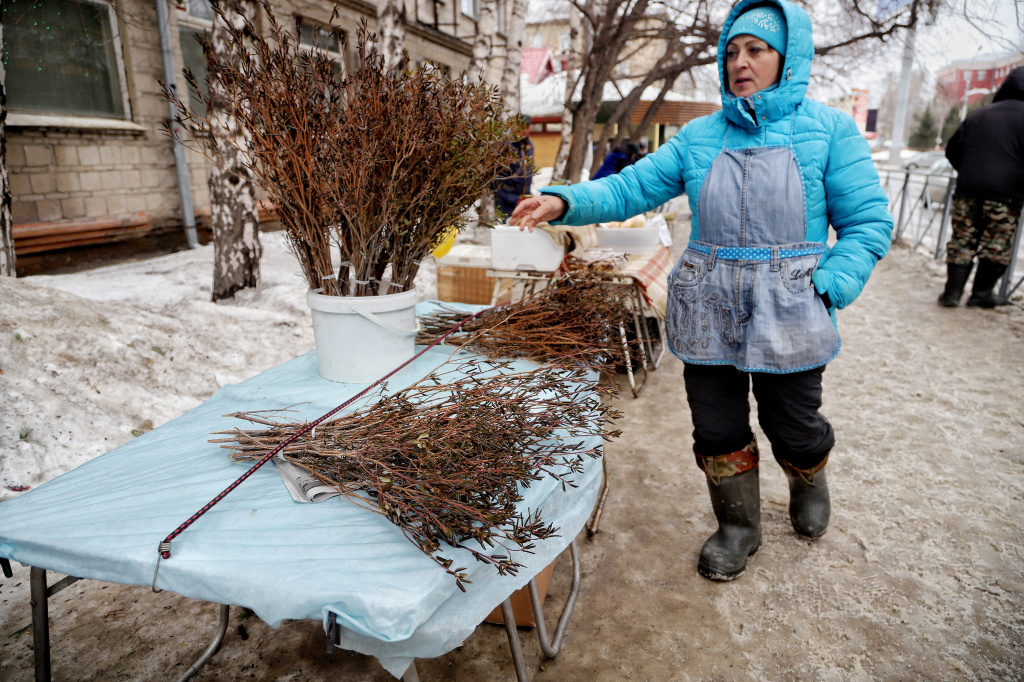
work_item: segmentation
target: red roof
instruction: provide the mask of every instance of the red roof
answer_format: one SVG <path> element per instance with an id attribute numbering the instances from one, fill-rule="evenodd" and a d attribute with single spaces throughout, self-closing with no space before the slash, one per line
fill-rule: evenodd
<path id="1" fill-rule="evenodd" d="M 554 73 L 554 64 L 551 49 L 547 47 L 541 47 L 537 48 L 523 48 L 521 54 L 521 72 L 529 77 L 529 83 L 534 84 L 541 82 L 550 75 Z"/>

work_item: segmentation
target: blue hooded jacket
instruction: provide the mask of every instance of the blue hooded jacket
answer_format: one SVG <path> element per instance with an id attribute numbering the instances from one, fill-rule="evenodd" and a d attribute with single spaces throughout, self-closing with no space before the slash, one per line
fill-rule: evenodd
<path id="1" fill-rule="evenodd" d="M 752 108 L 728 91 L 725 66 L 726 38 L 735 19 L 751 6 L 766 0 L 742 0 L 735 5 L 723 27 L 718 49 L 723 110 L 694 120 L 660 148 L 619 173 L 597 181 L 545 188 L 541 192 L 560 196 L 567 202 L 567 212 L 557 223 L 575 225 L 624 220 L 654 208 L 686 191 L 692 213 L 690 240 L 700 239 L 698 199 L 704 179 L 722 148 L 735 149 L 792 145 L 801 171 L 806 209 L 806 241 L 827 244 L 830 223 L 838 239 L 826 253 L 811 278 L 818 293 L 827 293 L 835 308 L 845 308 L 860 294 L 876 262 L 886 254 L 890 246 L 893 220 L 866 142 L 849 115 L 806 98 L 813 54 L 810 18 L 803 9 L 785 0 L 768 0 L 780 8 L 787 21 L 788 39 L 780 83 L 749 97 Z"/>

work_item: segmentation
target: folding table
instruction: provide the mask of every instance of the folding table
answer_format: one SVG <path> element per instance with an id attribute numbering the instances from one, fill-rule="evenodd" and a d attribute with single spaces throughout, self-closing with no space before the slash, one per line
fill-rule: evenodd
<path id="1" fill-rule="evenodd" d="M 293 409 L 290 418 L 314 420 L 366 386 L 321 380 L 312 351 L 236 385 L 228 386 L 190 412 L 19 497 L 0 504 L 0 558 L 33 566 L 33 598 L 40 618 L 46 618 L 46 596 L 61 586 L 46 587 L 46 570 L 84 578 L 170 590 L 183 596 L 222 604 L 220 637 L 227 624 L 227 604 L 247 607 L 274 628 L 285 619 L 321 619 L 335 645 L 377 657 L 389 673 L 415 680 L 414 659 L 436 657 L 458 646 L 493 609 L 561 554 L 585 525 L 601 489 L 602 469 L 599 459 L 586 458 L 584 471 L 572 477 L 577 487 L 563 487 L 551 477 L 523 489 L 522 509 L 537 510 L 560 530 L 557 537 L 536 543 L 534 553 L 516 557 L 524 566 L 516 576 L 501 576 L 491 567 L 475 562 L 466 551 L 446 547 L 443 554 L 467 569 L 471 582 L 466 593 L 459 592 L 454 581 L 386 519 L 340 498 L 315 504 L 294 503 L 273 466 L 264 466 L 174 541 L 171 558 L 157 562 L 159 542 L 249 467 L 229 460 L 226 449 L 209 442 L 212 432 L 250 424 L 224 415 L 242 411 Z M 441 346 L 430 350 L 388 383 L 392 388 L 403 387 L 445 363 L 469 354 Z M 575 585 L 553 645 L 539 627 L 545 654 L 556 655 L 579 584 L 578 556 L 573 546 Z M 513 623 L 508 631 L 514 656 L 518 644 Z M 37 674 L 49 665 L 37 648 Z M 525 678 L 521 653 L 515 662 L 520 680 Z M 600 437 L 585 438 L 584 447 L 599 447 Z M 44 620 L 35 635 L 47 637 Z M 207 653 L 214 653 L 220 640 L 216 636 Z"/>

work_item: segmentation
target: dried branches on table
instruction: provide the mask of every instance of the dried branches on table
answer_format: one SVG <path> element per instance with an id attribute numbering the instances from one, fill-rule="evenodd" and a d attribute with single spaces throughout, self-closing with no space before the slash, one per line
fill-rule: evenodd
<path id="1" fill-rule="evenodd" d="M 467 346 L 477 351 L 495 356 L 528 358 L 539 362 L 585 356 L 601 363 L 627 364 L 620 329 L 628 329 L 633 323 L 631 306 L 635 295 L 632 286 L 607 282 L 597 270 L 580 269 L 568 273 L 542 290 L 518 302 L 485 311 L 476 318 L 465 323 L 459 331 L 445 340 L 446 344 Z M 420 317 L 421 332 L 417 337 L 417 344 L 429 343 L 472 314 L 463 311 L 442 310 Z M 636 345 L 635 340 L 625 347 Z"/>
<path id="2" fill-rule="evenodd" d="M 605 424 L 620 416 L 601 401 L 607 391 L 597 386 L 587 368 L 547 366 L 529 371 L 516 371 L 511 363 L 469 358 L 456 366 L 449 365 L 367 408 L 323 424 L 285 448 L 282 457 L 305 468 L 358 505 L 387 517 L 406 537 L 455 578 L 461 590 L 468 581 L 465 567 L 452 567 L 454 560 L 442 556 L 443 542 L 469 551 L 477 560 L 494 566 L 500 574 L 515 574 L 520 566 L 512 553 L 532 550 L 534 541 L 550 537 L 558 530 L 544 523 L 538 512 L 519 511 L 520 489 L 549 476 L 572 487 L 571 475 L 582 472 L 586 457 L 599 457 L 601 445 L 586 447 L 585 440 L 597 435 L 608 441 L 620 432 L 605 432 Z M 306 424 L 273 421 L 258 413 L 230 414 L 268 428 L 225 431 L 232 438 L 213 441 L 227 444 L 235 460 L 258 460 Z"/>
<path id="3" fill-rule="evenodd" d="M 241 145 L 256 183 L 269 193 L 310 288 L 331 295 L 372 295 L 388 293 L 384 281 L 400 291 L 411 288 L 420 262 L 438 246 L 451 228 L 461 229 L 467 222 L 467 209 L 518 158 L 510 144 L 518 135 L 518 122 L 502 119 L 503 108 L 496 89 L 482 83 L 475 85 L 426 63 L 414 69 L 386 69 L 381 55 L 369 45 L 375 40 L 363 21 L 357 36 L 358 67 L 346 75 L 343 65 L 303 45 L 279 23 L 267 0 L 260 0 L 268 19 L 269 39 L 243 17 L 242 28 L 230 28 L 229 55 L 216 55 L 208 38 L 202 41 L 212 93 L 221 93 L 218 103 L 244 130 L 243 142 L 222 136 L 221 143 Z M 192 72 L 185 73 L 190 88 L 204 107 L 197 111 L 171 92 L 167 96 L 178 106 L 178 120 L 209 153 L 215 150 L 220 131 L 206 116 L 213 95 L 204 93 Z M 344 41 L 344 32 L 333 28 L 332 33 Z"/>

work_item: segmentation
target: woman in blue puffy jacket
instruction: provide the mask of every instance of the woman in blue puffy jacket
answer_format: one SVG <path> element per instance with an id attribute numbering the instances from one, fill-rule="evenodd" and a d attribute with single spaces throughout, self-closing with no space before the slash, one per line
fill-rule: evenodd
<path id="1" fill-rule="evenodd" d="M 722 82 L 723 110 L 693 121 L 659 149 L 613 176 L 572 186 L 553 186 L 518 205 L 509 222 L 531 229 L 540 221 L 576 225 L 628 219 L 686 192 L 693 214 L 689 244 L 669 277 L 668 338 L 671 351 L 684 362 L 684 381 L 694 424 L 694 454 L 705 475 L 719 528 L 702 547 L 697 569 L 707 578 L 728 581 L 738 576 L 761 543 L 757 445 L 749 424 L 749 392 L 752 384 L 759 421 L 790 484 L 790 517 L 796 533 L 813 539 L 827 530 L 831 507 L 824 469 L 834 442 L 833 428 L 821 412 L 823 370 L 841 346 L 834 313 L 856 300 L 877 261 L 888 252 L 893 222 L 866 144 L 850 116 L 805 98 L 813 53 L 810 17 L 787 0 L 740 0 L 730 12 L 719 41 L 718 63 Z M 835 232 L 835 244 L 828 247 L 829 224 Z"/>

